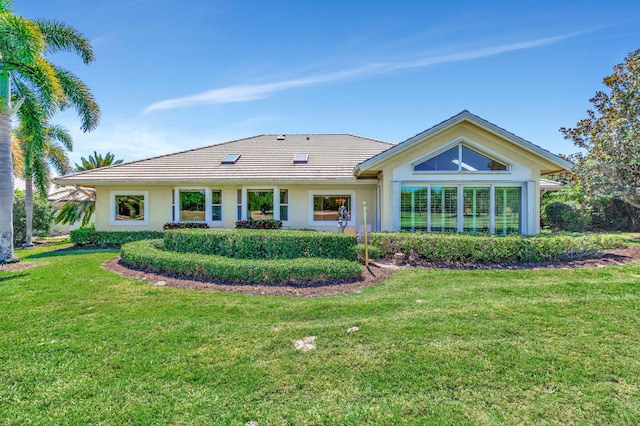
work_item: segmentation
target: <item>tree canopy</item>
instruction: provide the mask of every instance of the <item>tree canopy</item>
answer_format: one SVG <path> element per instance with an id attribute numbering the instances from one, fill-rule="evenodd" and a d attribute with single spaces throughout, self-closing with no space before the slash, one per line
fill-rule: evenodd
<path id="1" fill-rule="evenodd" d="M 580 120 L 574 128 L 561 128 L 564 137 L 586 151 L 572 155 L 572 159 L 576 165 L 574 173 L 582 189 L 593 195 L 619 196 L 635 207 L 640 208 L 640 49 L 627 55 L 624 62 L 615 66 L 612 74 L 604 78 L 603 84 L 607 87 L 607 91 L 598 91 L 590 101 L 594 108 L 587 111 L 587 118 Z"/>

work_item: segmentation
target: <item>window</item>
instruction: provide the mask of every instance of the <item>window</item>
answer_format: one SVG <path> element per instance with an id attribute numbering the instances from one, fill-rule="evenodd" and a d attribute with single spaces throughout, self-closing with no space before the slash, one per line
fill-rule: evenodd
<path id="1" fill-rule="evenodd" d="M 288 221 L 288 190 L 284 189 L 280 189 L 280 220 L 283 221 Z"/>
<path id="2" fill-rule="evenodd" d="M 145 217 L 144 212 L 144 195 L 116 195 L 115 200 L 116 209 L 115 216 L 115 220 L 120 221 L 130 221 L 134 220 L 139 221 L 144 221 Z"/>
<path id="3" fill-rule="evenodd" d="M 466 232 L 490 232 L 490 187 L 463 187 L 463 198 L 464 210 L 463 215 L 464 219 L 463 224 L 463 230 Z"/>
<path id="4" fill-rule="evenodd" d="M 308 162 L 309 154 L 307 153 L 296 153 L 293 160 L 294 164 L 304 164 Z"/>
<path id="5" fill-rule="evenodd" d="M 148 225 L 148 191 L 133 191 L 112 191 L 110 194 L 110 222 L 114 225 Z"/>
<path id="6" fill-rule="evenodd" d="M 351 195 L 345 195 L 313 195 L 313 221 L 329 221 L 333 222 L 337 221 L 340 207 L 344 205 L 349 212 L 352 212 Z"/>
<path id="7" fill-rule="evenodd" d="M 458 228 L 458 209 L 457 207 L 458 187 L 448 187 L 432 186 L 430 189 L 430 217 L 431 231 L 442 232 L 457 232 Z"/>
<path id="8" fill-rule="evenodd" d="M 410 231 L 447 232 L 455 232 L 462 231 L 467 232 L 494 233 L 502 235 L 521 233 L 521 226 L 522 186 L 476 185 L 451 185 L 447 186 L 433 185 L 420 185 L 414 184 L 402 186 L 400 197 L 400 229 Z"/>
<path id="9" fill-rule="evenodd" d="M 401 193 L 401 229 L 414 231 L 423 230 L 428 230 L 428 187 L 403 187 Z"/>
<path id="10" fill-rule="evenodd" d="M 520 208 L 522 187 L 495 187 L 495 233 L 504 235 L 520 233 Z"/>
<path id="11" fill-rule="evenodd" d="M 233 153 L 232 154 L 228 154 L 221 160 L 221 164 L 235 164 L 238 160 L 240 158 L 241 154 L 237 154 Z"/>
<path id="12" fill-rule="evenodd" d="M 468 172 L 506 171 L 507 165 L 486 156 L 462 144 L 458 145 L 424 161 L 414 165 L 414 171 L 419 172 L 449 171 Z"/>
<path id="13" fill-rule="evenodd" d="M 191 221 L 204 222 L 206 219 L 206 193 L 205 189 L 180 189 L 179 192 L 180 221 Z"/>
<path id="14" fill-rule="evenodd" d="M 274 217 L 273 207 L 274 195 L 273 190 L 263 190 L 247 190 L 247 218 L 255 220 L 266 219 L 273 219 Z"/>
<path id="15" fill-rule="evenodd" d="M 238 221 L 242 220 L 242 189 L 238 189 L 237 192 L 237 219 Z"/>
<path id="16" fill-rule="evenodd" d="M 211 221 L 222 221 L 222 192 L 219 190 L 212 190 L 211 193 L 212 197 L 211 198 L 211 208 L 212 206 L 211 215 Z"/>

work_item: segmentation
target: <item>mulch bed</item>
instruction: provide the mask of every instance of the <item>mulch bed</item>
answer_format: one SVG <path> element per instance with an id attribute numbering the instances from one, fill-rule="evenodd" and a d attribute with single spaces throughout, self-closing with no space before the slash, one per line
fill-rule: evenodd
<path id="1" fill-rule="evenodd" d="M 242 284 L 234 284 L 212 281 L 201 281 L 180 277 L 164 275 L 151 272 L 134 269 L 124 265 L 119 257 L 110 260 L 100 265 L 105 269 L 125 277 L 148 282 L 157 286 L 165 286 L 253 295 L 280 295 L 298 297 L 316 297 L 333 295 L 351 292 L 358 292 L 367 287 L 378 284 L 398 270 L 411 268 L 444 269 L 497 269 L 506 270 L 529 269 L 546 269 L 550 268 L 563 269 L 614 266 L 640 260 L 640 247 L 631 246 L 623 249 L 607 250 L 597 257 L 587 259 L 560 261 L 495 263 L 491 264 L 445 263 L 430 263 L 424 262 L 414 265 L 409 265 L 398 267 L 385 262 L 371 262 L 363 275 L 363 280 L 344 283 L 301 283 L 264 285 Z"/>

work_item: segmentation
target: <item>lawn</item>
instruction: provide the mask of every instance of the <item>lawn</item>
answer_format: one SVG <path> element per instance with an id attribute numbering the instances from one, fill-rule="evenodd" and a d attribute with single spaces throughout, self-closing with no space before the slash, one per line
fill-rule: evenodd
<path id="1" fill-rule="evenodd" d="M 126 279 L 101 269 L 98 265 L 118 254 L 113 250 L 46 251 L 52 247 L 17 251 L 24 261 L 38 264 L 34 268 L 0 274 L 0 425 L 42 424 L 244 424 L 253 420 L 260 425 L 303 424 L 640 424 L 640 262 L 616 267 L 569 270 L 474 271 L 408 269 L 363 292 L 315 299 L 248 296 L 161 287 Z M 294 341 L 315 335 L 316 350 L 296 350 Z M 354 325 L 360 330 L 347 332 Z"/>

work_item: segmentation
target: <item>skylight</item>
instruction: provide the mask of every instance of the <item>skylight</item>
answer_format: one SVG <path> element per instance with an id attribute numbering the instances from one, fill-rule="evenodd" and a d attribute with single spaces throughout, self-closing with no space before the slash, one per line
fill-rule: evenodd
<path id="1" fill-rule="evenodd" d="M 224 164 L 235 164 L 239 158 L 240 158 L 241 154 L 228 154 L 222 159 L 221 163 Z"/>
<path id="2" fill-rule="evenodd" d="M 294 164 L 296 164 L 307 163 L 308 161 L 309 154 L 307 153 L 296 153 L 293 160 Z"/>

